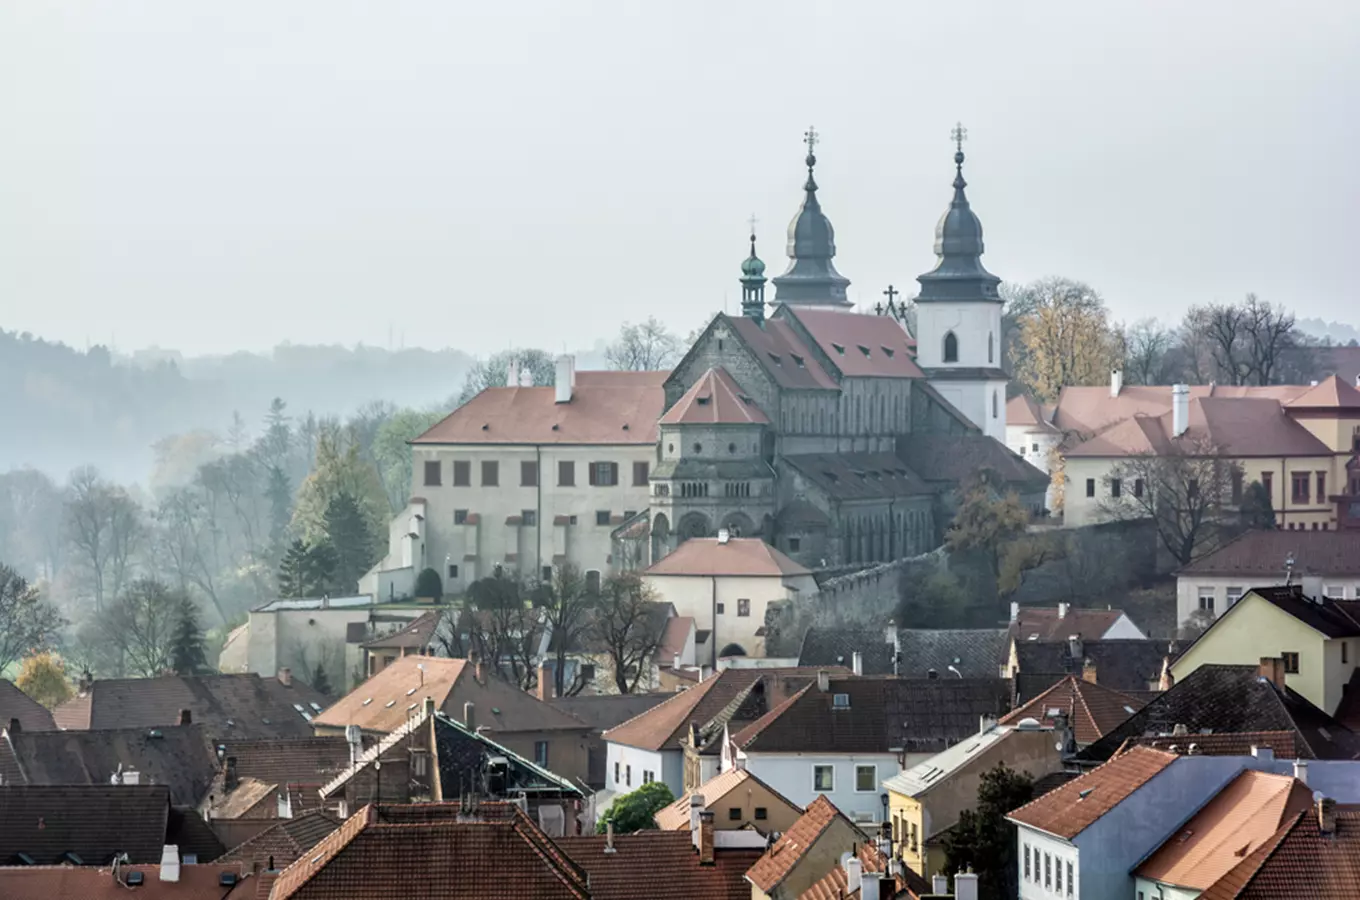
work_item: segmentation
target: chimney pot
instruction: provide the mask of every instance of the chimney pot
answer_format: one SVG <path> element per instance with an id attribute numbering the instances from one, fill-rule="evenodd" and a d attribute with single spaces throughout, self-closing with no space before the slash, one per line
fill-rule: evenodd
<path id="1" fill-rule="evenodd" d="M 279 683 L 285 686 L 291 686 L 292 682 L 292 675 L 290 667 L 283 667 L 278 670 L 278 674 L 277 676 Z"/>
<path id="2" fill-rule="evenodd" d="M 192 724 L 192 717 L 191 710 L 186 708 L 178 710 L 178 725 L 185 726 Z"/>
<path id="3" fill-rule="evenodd" d="M 464 702 L 464 724 L 467 730 L 475 732 L 475 704 L 471 701 Z"/>
<path id="4" fill-rule="evenodd" d="M 699 859 L 701 865 L 714 865 L 714 813 L 706 809 L 700 812 L 700 836 Z"/>
<path id="5" fill-rule="evenodd" d="M 12 716 L 8 721 L 8 725 L 7 729 L 9 734 L 13 735 L 21 733 L 22 727 L 20 720 Z"/>
<path id="6" fill-rule="evenodd" d="M 1336 827 L 1336 820 L 1335 811 L 1336 803 L 1335 799 L 1327 797 L 1318 797 L 1316 803 L 1319 826 L 1319 830 L 1322 835 L 1329 836 L 1335 833 Z"/>
<path id="7" fill-rule="evenodd" d="M 852 670 L 853 674 L 858 676 L 863 675 L 863 659 L 861 651 L 854 651 L 852 654 Z"/>
<path id="8" fill-rule="evenodd" d="M 546 702 L 554 696 L 554 687 L 551 667 L 545 662 L 539 662 L 537 676 L 536 696 L 541 702 Z"/>

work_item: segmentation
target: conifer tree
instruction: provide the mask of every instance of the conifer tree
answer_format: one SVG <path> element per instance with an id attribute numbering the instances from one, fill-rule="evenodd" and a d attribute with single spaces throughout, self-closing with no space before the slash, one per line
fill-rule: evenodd
<path id="1" fill-rule="evenodd" d="M 177 601 L 175 629 L 171 639 L 170 658 L 171 668 L 180 675 L 190 675 L 201 674 L 211 670 L 206 657 L 204 636 L 198 620 L 198 611 L 195 603 L 187 593 L 182 593 Z"/>

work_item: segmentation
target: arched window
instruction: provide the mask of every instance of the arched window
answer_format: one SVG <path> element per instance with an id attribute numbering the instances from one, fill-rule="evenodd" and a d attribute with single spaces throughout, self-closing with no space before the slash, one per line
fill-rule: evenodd
<path id="1" fill-rule="evenodd" d="M 954 333 L 951 331 L 946 333 L 944 340 L 943 353 L 943 362 L 950 363 L 958 362 L 958 340 Z"/>
<path id="2" fill-rule="evenodd" d="M 989 332 L 988 339 L 988 364 L 994 364 L 994 338 L 993 334 Z"/>
<path id="3" fill-rule="evenodd" d="M 994 419 L 999 417 L 999 393 L 995 390 L 992 397 L 992 416 Z"/>

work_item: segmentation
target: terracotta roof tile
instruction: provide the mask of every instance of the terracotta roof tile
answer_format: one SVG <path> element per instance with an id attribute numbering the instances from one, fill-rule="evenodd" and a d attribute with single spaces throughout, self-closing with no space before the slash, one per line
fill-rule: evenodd
<path id="1" fill-rule="evenodd" d="M 711 807 L 728 794 L 744 785 L 755 784 L 783 800 L 790 807 L 797 810 L 797 806 L 783 797 L 773 788 L 744 769 L 732 768 L 715 776 L 695 790 L 685 793 L 672 803 L 663 808 L 654 815 L 656 827 L 661 830 L 688 830 L 690 826 L 690 812 L 691 796 L 698 795 L 706 807 Z"/>
<path id="2" fill-rule="evenodd" d="M 398 630 L 366 641 L 362 646 L 368 649 L 422 649 L 430 646 L 441 615 L 433 610 L 422 614 Z"/>
<path id="3" fill-rule="evenodd" d="M 282 819 L 230 850 L 215 862 L 219 864 L 241 863 L 247 866 L 259 862 L 264 869 L 272 859 L 275 868 L 282 869 L 290 865 L 340 826 L 340 820 L 327 811 L 317 809 L 292 818 Z"/>
<path id="4" fill-rule="evenodd" d="M 1281 578 L 1284 558 L 1294 556 L 1295 572 L 1300 575 L 1339 576 L 1360 576 L 1360 531 L 1298 531 L 1260 530 L 1245 532 L 1219 549 L 1180 569 L 1178 574 L 1256 577 L 1260 583 L 1273 583 Z"/>
<path id="5" fill-rule="evenodd" d="M 860 897 L 859 893 L 847 894 L 848 879 L 843 865 L 837 864 L 822 878 L 798 895 L 797 900 L 844 900 L 848 897 Z M 861 871 L 866 877 L 870 873 L 882 873 L 887 870 L 888 858 L 876 847 L 868 842 L 856 846 L 856 854 L 861 863 Z M 913 871 L 904 867 L 904 874 L 895 878 L 897 891 L 911 890 L 918 895 L 928 892 L 930 885 Z"/>
<path id="6" fill-rule="evenodd" d="M 119 867 L 119 876 L 124 879 L 132 872 L 140 872 L 143 880 L 140 886 L 130 888 L 115 880 L 111 868 L 94 866 L 12 867 L 0 868 L 0 896 L 8 900 L 128 900 L 133 897 L 146 900 L 255 900 L 256 878 L 245 874 L 235 867 L 197 864 L 180 866 L 179 882 L 161 881 L 159 865 L 136 865 Z M 224 888 L 219 881 L 224 871 L 231 871 L 240 879 L 234 888 Z"/>
<path id="7" fill-rule="evenodd" d="M 12 720 L 17 720 L 20 728 L 26 731 L 51 731 L 57 729 L 52 713 L 20 690 L 11 681 L 0 679 L 0 729 L 8 728 Z"/>
<path id="8" fill-rule="evenodd" d="M 1302 394 L 1286 403 L 1291 410 L 1306 409 L 1335 409 L 1360 410 L 1360 390 L 1333 374 L 1311 387 Z"/>
<path id="9" fill-rule="evenodd" d="M 767 319 L 762 324 L 743 316 L 720 315 L 719 327 L 725 326 L 736 334 L 749 349 L 756 361 L 781 388 L 839 390 L 839 385 L 823 367 L 807 344 L 790 322 L 775 318 Z M 800 358 L 804 361 L 801 367 L 797 362 Z"/>
<path id="10" fill-rule="evenodd" d="M 1015 724 L 1025 718 L 1035 718 L 1048 727 L 1054 724 L 1052 711 L 1057 709 L 1067 716 L 1076 742 L 1083 745 L 1092 743 L 1127 719 L 1146 703 L 1140 700 L 1075 676 L 1067 676 L 1048 690 L 1008 714 L 1000 720 L 1001 724 Z"/>
<path id="11" fill-rule="evenodd" d="M 1172 413 L 1168 411 L 1158 416 L 1133 416 L 1067 451 L 1066 456 L 1099 458 L 1150 453 L 1162 455 L 1178 450 L 1193 453 L 1206 444 L 1213 446 L 1220 455 L 1241 458 L 1291 456 L 1332 456 L 1333 452 L 1306 428 L 1287 415 L 1278 400 L 1267 398 L 1202 397 L 1190 400 L 1187 431 L 1181 438 L 1173 437 Z"/>
<path id="12" fill-rule="evenodd" d="M 1360 883 L 1360 807 L 1338 805 L 1335 809 L 1335 832 L 1326 836 L 1321 834 L 1318 815 L 1315 806 L 1299 813 L 1249 856 L 1201 894 L 1202 900 L 1226 900 L 1230 898 L 1261 900 L 1289 897 L 1306 897 L 1310 900 L 1347 900 L 1356 896 L 1356 885 Z"/>
<path id="13" fill-rule="evenodd" d="M 709 368 L 661 418 L 659 425 L 687 424 L 769 424 L 769 418 L 723 367 Z"/>
<path id="14" fill-rule="evenodd" d="M 1138 876 L 1181 887 L 1203 890 L 1211 886 L 1258 848 L 1300 812 L 1312 807 L 1312 794 L 1306 785 L 1289 776 L 1246 770 L 1232 780 L 1187 822 L 1178 828 L 1135 872 Z"/>
<path id="15" fill-rule="evenodd" d="M 554 842 L 588 874 L 591 900 L 634 900 L 641 897 L 656 900 L 751 900 L 751 887 L 744 877 L 747 870 L 763 855 L 759 849 L 716 849 L 712 866 L 700 864 L 689 830 L 681 831 L 645 831 L 614 837 L 614 853 L 605 853 L 606 837 L 599 835 L 563 837 Z"/>
<path id="16" fill-rule="evenodd" d="M 1033 398 L 1023 394 L 1019 394 L 1007 401 L 1006 410 L 1006 426 L 1026 426 L 1039 430 L 1054 432 L 1059 431 L 1049 420 L 1042 408 Z"/>
<path id="17" fill-rule="evenodd" d="M 1065 641 L 1070 635 L 1080 635 L 1087 640 L 1100 639 L 1118 620 L 1123 614 L 1122 610 L 1087 608 L 1068 606 L 1064 609 L 1059 607 L 1020 607 L 1016 621 L 1011 626 L 1012 635 L 1016 640 Z"/>
<path id="18" fill-rule="evenodd" d="M 914 360 L 915 342 L 899 322 L 891 317 L 837 310 L 802 307 L 795 308 L 785 305 L 779 315 L 791 317 L 805 328 L 831 363 L 844 375 L 854 377 L 876 377 L 921 378 L 926 377 Z"/>
<path id="19" fill-rule="evenodd" d="M 1173 754 L 1144 747 L 1134 748 L 1010 813 L 1009 818 L 1017 822 L 1069 840 L 1073 838 L 1126 799 L 1178 758 Z"/>
<path id="20" fill-rule="evenodd" d="M 825 795 L 818 795 L 801 816 L 760 858 L 746 873 L 747 879 L 765 894 L 770 894 L 783 880 L 803 856 L 835 819 L 844 817 Z"/>
<path id="21" fill-rule="evenodd" d="M 759 538 L 731 538 L 724 543 L 717 538 L 691 538 L 645 571 L 645 575 L 738 576 L 768 576 L 777 577 L 811 575 L 810 571 Z"/>
<path id="22" fill-rule="evenodd" d="M 664 408 L 663 384 L 669 372 L 578 372 L 571 402 L 558 404 L 554 387 L 488 387 L 411 442 L 415 444 L 485 444 L 526 443 L 630 445 L 656 443 L 657 422 Z"/>
<path id="23" fill-rule="evenodd" d="M 1111 397 L 1109 386 L 1071 386 L 1063 388 L 1050 420 L 1062 431 L 1089 437 L 1136 415 L 1155 417 L 1168 413 L 1172 407 L 1172 385 L 1146 386 L 1128 385 L 1122 387 L 1117 397 Z M 1309 390 L 1308 386 L 1237 386 L 1189 385 L 1191 402 L 1201 398 L 1232 398 L 1267 399 L 1286 404 Z"/>
<path id="24" fill-rule="evenodd" d="M 1277 759 L 1311 759 L 1311 753 L 1296 731 L 1267 731 L 1262 732 L 1221 732 L 1178 735 L 1148 735 L 1129 737 L 1117 752 L 1121 753 L 1135 746 L 1143 746 L 1183 755 L 1190 753 L 1193 746 L 1194 755 L 1219 756 L 1250 756 L 1254 748 L 1269 749 Z"/>

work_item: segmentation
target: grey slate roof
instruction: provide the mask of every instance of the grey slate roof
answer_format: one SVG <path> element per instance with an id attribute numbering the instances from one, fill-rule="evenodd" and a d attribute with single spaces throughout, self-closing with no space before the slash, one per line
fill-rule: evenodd
<path id="1" fill-rule="evenodd" d="M 549 700 L 549 705 L 581 720 L 596 731 L 604 731 L 632 718 L 671 698 L 674 693 L 652 693 L 608 695 L 584 695 Z"/>
<path id="2" fill-rule="evenodd" d="M 782 462 L 788 464 L 809 481 L 830 496 L 839 500 L 877 499 L 898 496 L 929 495 L 934 490 L 893 452 L 858 452 L 838 454 L 805 454 L 780 457 Z"/>
<path id="3" fill-rule="evenodd" d="M 965 678 L 996 678 L 1006 660 L 1008 646 L 1006 629 L 901 629 L 898 634 L 901 658 L 898 671 L 905 677 L 924 676 L 933 668 L 941 678 L 954 677 L 948 669 L 953 664 Z"/>
<path id="4" fill-rule="evenodd" d="M 893 675 L 893 646 L 888 642 L 884 629 L 845 627 L 821 627 L 813 626 L 805 633 L 798 663 L 799 667 L 826 666 L 841 666 L 851 669 L 854 651 L 862 654 L 862 675 Z M 994 668 L 991 674 L 997 674 Z"/>
<path id="5" fill-rule="evenodd" d="M 158 863 L 165 843 L 170 806 L 169 789 L 162 785 L 100 785 L 44 786 L 0 786 L 0 862 L 13 865 L 22 852 L 38 865 L 53 865 L 65 862 L 88 865 L 108 865 L 117 853 L 127 853 L 134 864 Z M 75 853 L 81 861 L 63 860 L 63 853 Z"/>
<path id="6" fill-rule="evenodd" d="M 934 433 L 914 432 L 897 440 L 897 454 L 906 465 L 932 483 L 944 482 L 951 485 L 964 482 L 979 469 L 989 468 L 997 472 L 1005 484 L 1025 490 L 1042 490 L 1049 483 L 1049 476 L 1016 454 L 999 441 L 982 434 L 951 435 Z"/>
<path id="7" fill-rule="evenodd" d="M 1081 676 L 1086 659 L 1096 666 L 1096 682 L 1102 686 L 1125 692 L 1147 691 L 1158 682 L 1169 645 L 1167 641 L 1156 639 L 1110 639 L 1082 641 L 1081 658 L 1071 658 L 1068 641 L 1020 641 L 1015 645 L 1018 668 L 1017 683 L 1021 690 L 1020 702 L 1026 702 L 1069 674 Z"/>
<path id="8" fill-rule="evenodd" d="M 11 682 L 7 680 L 0 680 L 0 728 L 9 728 L 12 720 L 17 720 L 20 728 L 25 731 L 50 731 L 56 729 L 51 712 L 24 693 Z"/>

